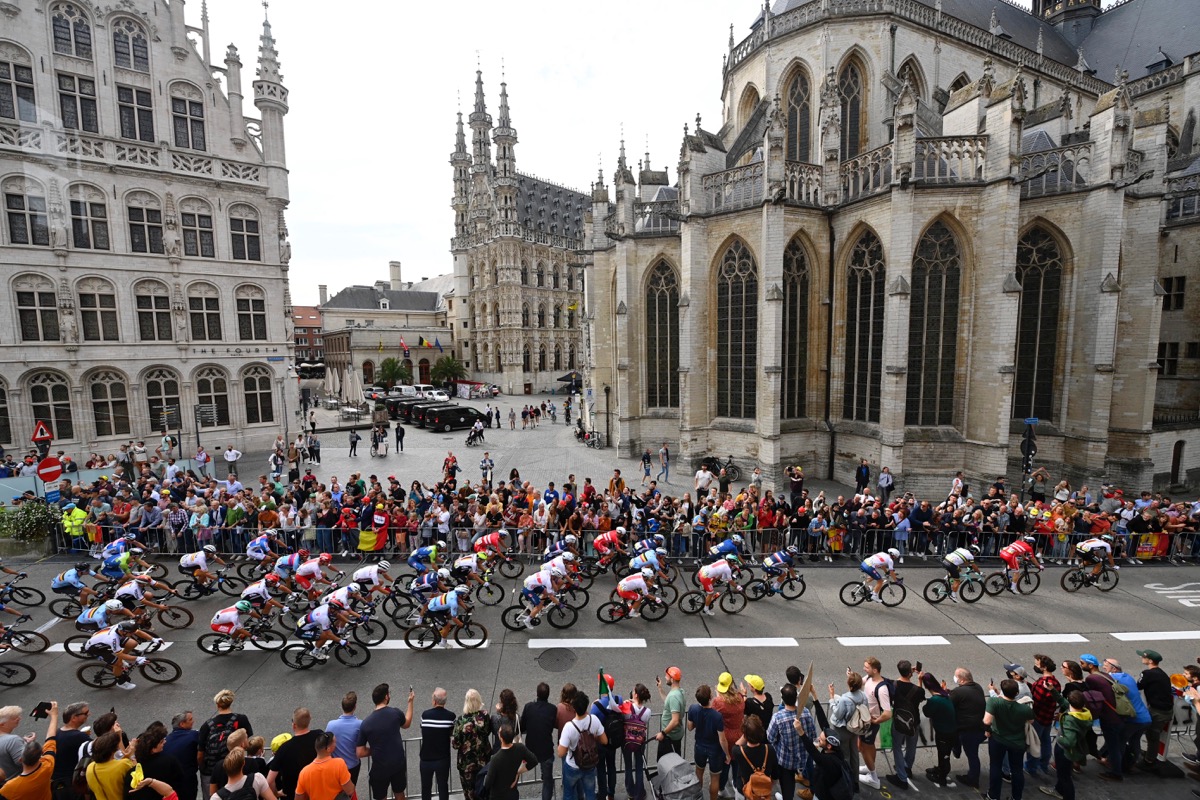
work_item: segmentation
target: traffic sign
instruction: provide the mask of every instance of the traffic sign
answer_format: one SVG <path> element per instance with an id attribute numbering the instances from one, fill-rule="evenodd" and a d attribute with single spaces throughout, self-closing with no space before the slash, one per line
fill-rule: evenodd
<path id="1" fill-rule="evenodd" d="M 57 503 L 61 498 L 61 494 L 59 490 L 50 490 L 45 493 L 45 502 L 52 504 Z"/>
<path id="2" fill-rule="evenodd" d="M 1039 424 L 1039 418 L 1036 417 L 1024 418 L 1024 424 L 1029 425 L 1035 425 Z"/>
<path id="3" fill-rule="evenodd" d="M 52 457 L 44 459 L 38 463 L 37 470 L 37 476 L 45 483 L 53 482 L 59 478 L 63 472 L 63 467 L 61 463 L 57 458 Z"/>
<path id="4" fill-rule="evenodd" d="M 31 441 L 35 443 L 52 441 L 53 435 L 46 423 L 40 420 L 36 422 L 34 431 L 31 437 Z"/>

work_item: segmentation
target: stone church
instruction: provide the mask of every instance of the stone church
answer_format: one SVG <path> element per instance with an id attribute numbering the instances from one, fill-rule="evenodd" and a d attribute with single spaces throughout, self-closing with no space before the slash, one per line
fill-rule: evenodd
<path id="1" fill-rule="evenodd" d="M 721 119 L 685 124 L 675 182 L 643 161 L 636 177 L 622 152 L 610 186 L 602 174 L 593 186 L 579 259 L 587 276 L 588 358 L 580 366 L 594 394 L 594 426 L 626 456 L 669 442 L 686 468 L 705 455 L 733 455 L 744 470 L 759 464 L 778 486 L 785 466 L 800 465 L 808 475 L 849 481 L 860 459 L 891 468 L 903 489 L 944 493 L 958 469 L 977 487 L 1021 472 L 1020 442 L 1027 418 L 1037 418 L 1037 464 L 1073 481 L 1159 488 L 1200 480 L 1200 160 L 1195 131 L 1200 101 L 1200 30 L 1180 19 L 1180 4 L 1171 0 L 1131 0 L 1102 9 L 1100 0 L 1034 0 L 1032 10 L 997 0 L 774 0 L 724 55 Z M 472 161 L 462 151 L 461 131 L 455 171 L 461 238 L 468 234 Z M 518 313 L 515 296 L 500 299 L 501 320 Z M 500 346 L 504 365 L 516 358 L 516 339 Z"/>

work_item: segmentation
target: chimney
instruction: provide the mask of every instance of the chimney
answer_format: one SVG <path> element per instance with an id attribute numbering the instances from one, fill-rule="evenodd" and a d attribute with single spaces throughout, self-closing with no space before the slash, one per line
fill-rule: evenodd
<path id="1" fill-rule="evenodd" d="M 398 291 L 403 289 L 403 283 L 401 279 L 401 261 L 389 261 L 389 268 L 391 289 Z"/>
<path id="2" fill-rule="evenodd" d="M 424 282 L 429 280 L 429 278 L 425 276 L 422 276 L 420 280 L 422 281 L 420 282 Z"/>
<path id="3" fill-rule="evenodd" d="M 328 292 L 327 285 L 318 285 L 319 295 L 319 304 L 323 305 L 327 302 L 328 298 Z"/>

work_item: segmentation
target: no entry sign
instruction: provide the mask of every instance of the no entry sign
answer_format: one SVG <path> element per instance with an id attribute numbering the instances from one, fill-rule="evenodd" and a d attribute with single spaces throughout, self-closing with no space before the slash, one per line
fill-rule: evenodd
<path id="1" fill-rule="evenodd" d="M 43 482 L 48 483 L 56 480 L 63 474 L 63 468 L 61 462 L 56 458 L 51 457 L 40 461 L 37 467 L 37 475 Z"/>

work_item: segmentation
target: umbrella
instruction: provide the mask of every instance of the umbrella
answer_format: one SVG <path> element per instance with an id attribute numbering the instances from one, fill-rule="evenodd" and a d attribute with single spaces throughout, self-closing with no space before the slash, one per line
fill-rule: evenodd
<path id="1" fill-rule="evenodd" d="M 572 370 L 559 378 L 557 382 L 565 382 L 578 383 L 582 381 L 582 375 L 578 371 Z"/>
<path id="2" fill-rule="evenodd" d="M 325 394 L 330 397 L 340 397 L 340 382 L 338 378 L 338 371 L 335 369 L 328 369 L 326 377 L 326 381 Z"/>

